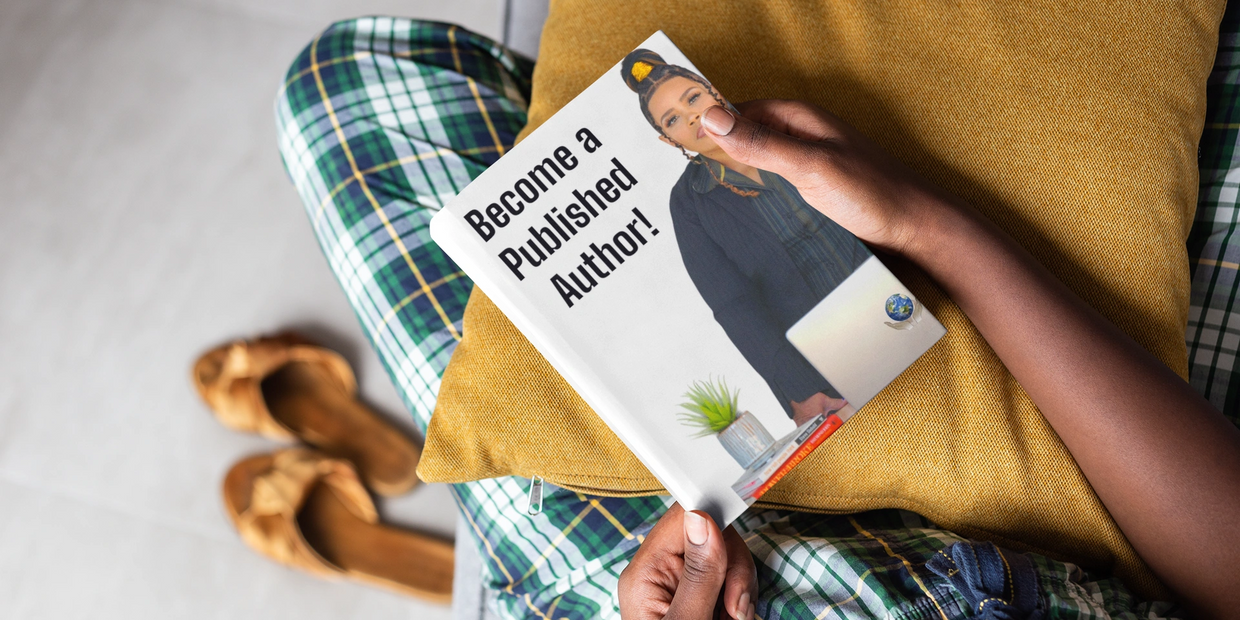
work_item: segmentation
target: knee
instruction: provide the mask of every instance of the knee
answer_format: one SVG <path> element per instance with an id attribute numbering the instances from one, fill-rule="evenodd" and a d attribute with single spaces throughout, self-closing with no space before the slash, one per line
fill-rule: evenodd
<path id="1" fill-rule="evenodd" d="M 285 73 L 282 84 L 277 93 L 276 103 L 277 109 L 284 106 L 304 109 L 306 102 L 319 101 L 322 95 L 320 86 L 326 87 L 322 74 L 324 70 L 356 55 L 355 44 L 360 18 L 335 22 L 318 34 L 298 53 Z M 339 80 L 333 75 L 331 87 L 336 88 Z"/>

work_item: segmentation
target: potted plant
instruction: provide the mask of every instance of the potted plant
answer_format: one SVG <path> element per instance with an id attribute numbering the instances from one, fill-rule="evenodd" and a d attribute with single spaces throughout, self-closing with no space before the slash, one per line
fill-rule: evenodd
<path id="1" fill-rule="evenodd" d="M 748 411 L 740 411 L 738 405 L 739 390 L 730 391 L 724 379 L 717 380 L 696 381 L 683 396 L 689 400 L 679 406 L 685 411 L 678 414 L 678 419 L 687 426 L 698 429 L 695 437 L 715 435 L 726 451 L 743 467 L 747 468 L 774 443 L 774 439 L 760 421 Z"/>

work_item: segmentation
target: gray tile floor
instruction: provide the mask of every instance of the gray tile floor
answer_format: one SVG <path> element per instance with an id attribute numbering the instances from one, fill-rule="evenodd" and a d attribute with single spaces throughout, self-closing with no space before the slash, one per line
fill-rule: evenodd
<path id="1" fill-rule="evenodd" d="M 187 370 L 198 352 L 221 341 L 290 326 L 300 327 L 342 351 L 357 368 L 364 396 L 377 408 L 404 423 L 403 409 L 327 268 L 276 153 L 271 100 L 287 64 L 316 31 L 337 18 L 374 12 L 449 20 L 497 38 L 502 24 L 502 0 L 109 0 L 3 0 L 0 11 L 0 618 L 426 618 L 448 618 L 450 611 L 351 583 L 329 584 L 273 564 L 242 545 L 222 512 L 217 485 L 230 464 L 244 455 L 272 449 L 276 444 L 223 429 L 191 391 Z M 383 507 L 388 519 L 451 536 L 455 513 L 447 488 L 429 485 Z"/>

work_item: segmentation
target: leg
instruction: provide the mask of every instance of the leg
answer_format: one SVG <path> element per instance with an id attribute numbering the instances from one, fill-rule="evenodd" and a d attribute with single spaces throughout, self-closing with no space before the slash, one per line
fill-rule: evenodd
<path id="1" fill-rule="evenodd" d="M 494 42 L 456 26 L 397 18 L 369 17 L 335 23 L 312 41 L 293 63 L 277 96 L 276 113 L 280 149 L 288 174 L 300 194 L 327 260 L 395 384 L 423 430 L 433 409 L 440 376 L 460 337 L 461 317 L 472 284 L 429 238 L 430 216 L 508 149 L 525 123 L 532 63 L 511 53 Z"/>

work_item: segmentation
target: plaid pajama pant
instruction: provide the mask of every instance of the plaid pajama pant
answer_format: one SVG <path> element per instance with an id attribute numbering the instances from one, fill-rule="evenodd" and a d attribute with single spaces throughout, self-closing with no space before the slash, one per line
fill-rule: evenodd
<path id="1" fill-rule="evenodd" d="M 461 335 L 461 317 L 472 283 L 429 238 L 430 217 L 509 148 L 525 121 L 533 64 L 488 39 L 451 25 L 395 18 L 369 17 L 335 23 L 313 40 L 291 65 L 276 101 L 279 146 L 288 174 L 302 199 L 327 261 L 406 405 L 424 432 L 433 409 L 440 377 Z M 755 509 L 735 523 L 756 558 L 761 586 L 756 610 L 760 618 L 966 618 L 975 613 L 949 583 L 924 567 L 930 557 L 961 538 L 912 513 L 894 510 L 835 516 Z M 508 477 L 451 485 L 481 554 L 497 614 L 509 618 L 553 619 L 618 618 L 616 581 L 648 531 L 672 502 L 668 497 L 607 498 L 548 488 L 542 513 L 530 516 L 524 510 L 529 480 Z M 1240 124 L 1234 121 L 1240 65 L 1235 49 L 1240 13 L 1229 8 L 1209 93 L 1208 123 L 1202 142 L 1201 203 L 1189 246 L 1194 262 L 1192 312 L 1188 330 L 1192 383 L 1236 421 L 1240 385 L 1232 371 L 1240 337 L 1240 321 L 1232 321 L 1240 245 L 1232 245 L 1240 172 L 1231 174 Z M 1117 579 L 1094 579 L 1074 565 L 1031 554 L 1049 618 L 1174 617 L 1179 611 L 1169 603 L 1137 601 Z"/>

